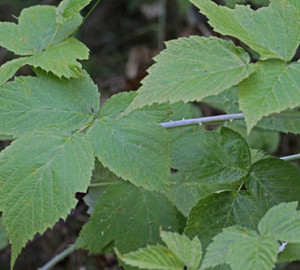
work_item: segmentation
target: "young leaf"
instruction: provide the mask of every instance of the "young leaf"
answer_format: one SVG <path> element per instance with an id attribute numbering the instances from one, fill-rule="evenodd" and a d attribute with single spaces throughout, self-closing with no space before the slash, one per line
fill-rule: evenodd
<path id="1" fill-rule="evenodd" d="M 187 226 L 184 233 L 190 237 L 198 236 L 201 241 L 203 246 L 207 246 L 207 245 L 217 233 L 221 232 L 224 227 L 236 225 L 245 226 L 255 229 L 260 219 L 265 213 L 267 209 L 265 204 L 252 195 L 245 191 L 226 191 L 211 195 L 199 201 L 197 205 L 193 207 L 190 213 Z"/>
<path id="2" fill-rule="evenodd" d="M 77 201 L 75 198 L 75 192 L 85 192 L 88 186 L 94 164 L 93 148 L 82 134 L 78 133 L 71 135 L 65 132 L 58 130 L 46 130 L 44 131 L 36 131 L 19 138 L 14 142 L 0 154 L 0 208 L 3 213 L 3 222 L 6 228 L 12 248 L 12 267 L 21 249 L 25 246 L 26 242 L 32 239 L 36 233 L 43 233 L 48 227 L 52 228 L 57 221 L 61 218 L 66 218 L 71 209 L 75 207 Z"/>
<path id="3" fill-rule="evenodd" d="M 139 249 L 139 250 L 125 255 L 121 255 L 121 254 L 117 252 L 118 257 L 127 264 L 131 266 L 138 267 L 138 269 L 142 269 L 165 270 L 180 270 L 184 269 L 184 265 L 182 261 L 175 256 L 170 250 L 162 246 L 156 245 L 158 246 L 150 246 L 146 248 Z"/>
<path id="4" fill-rule="evenodd" d="M 92 0 L 64 0 L 62 1 L 61 1 L 57 9 L 57 19 L 56 19 L 58 23 L 62 23 L 78 14 L 81 10 L 89 4 Z"/>
<path id="5" fill-rule="evenodd" d="M 161 233 L 161 237 L 169 249 L 174 254 L 178 257 L 189 270 L 196 270 L 198 267 L 202 258 L 202 250 L 201 243 L 197 237 L 193 237 L 195 238 L 191 240 L 186 236 L 175 233 L 163 231 Z"/>
<path id="6" fill-rule="evenodd" d="M 175 208 L 163 195 L 147 191 L 142 188 L 138 188 L 131 184 L 122 181 L 121 183 L 109 186 L 96 204 L 92 215 L 89 222 L 85 224 L 76 243 L 77 247 L 87 249 L 92 253 L 101 253 L 105 247 L 113 241 L 116 248 L 122 252 L 129 252 L 145 246 L 148 244 L 155 244 L 160 242 L 159 232 L 159 228 L 178 231 L 180 225 L 179 214 Z"/>
<path id="7" fill-rule="evenodd" d="M 292 109 L 300 105 L 300 63 L 286 63 L 276 60 L 265 61 L 257 63 L 257 70 L 247 79 L 242 82 L 239 86 L 239 101 L 240 107 L 245 116 L 248 130 L 249 132 L 263 116 L 267 116 L 273 113 L 278 113 L 287 109 Z"/>
<path id="8" fill-rule="evenodd" d="M 300 243 L 300 211 L 297 211 L 298 202 L 292 202 L 290 203 L 282 203 L 276 206 L 272 207 L 260 221 L 258 227 L 259 232 L 263 235 L 270 236 L 278 240 L 287 242 L 292 243 Z"/>
<path id="9" fill-rule="evenodd" d="M 96 86 L 90 78 L 73 79 L 69 80 L 63 79 L 60 80 L 56 77 L 39 72 L 38 77 L 19 77 L 14 81 L 6 84 L 0 87 L 0 133 L 10 135 L 18 136 L 38 129 L 54 127 L 59 127 L 71 131 L 81 128 L 88 123 L 93 120 L 93 109 L 96 113 L 99 109 L 99 94 Z"/>
<path id="10" fill-rule="evenodd" d="M 200 101 L 208 96 L 220 93 L 225 90 L 237 84 L 241 81 L 249 76 L 253 71 L 252 65 L 249 64 L 250 58 L 248 54 L 241 48 L 234 45 L 231 41 L 227 41 L 213 37 L 207 38 L 194 36 L 189 38 L 182 38 L 172 41 L 166 43 L 167 49 L 154 59 L 158 62 L 149 69 L 149 75 L 142 82 L 143 86 L 138 91 L 138 95 L 134 101 L 125 112 L 126 113 L 138 108 L 155 103 L 160 103 L 167 102 L 174 103 L 180 101 L 188 102 L 189 101 Z"/>
<path id="11" fill-rule="evenodd" d="M 260 160 L 254 164 L 248 178 L 246 182 L 246 186 L 248 190 L 261 200 L 264 200 L 269 207 L 282 202 L 292 201 L 299 200 L 300 196 L 300 175 L 298 171 L 294 166 L 289 163 L 279 159 L 271 158 L 265 158 L 267 159 Z"/>
<path id="12" fill-rule="evenodd" d="M 276 240 L 271 237 L 265 236 L 260 236 L 254 231 L 244 228 L 235 226 L 235 227 L 224 228 L 223 232 L 214 237 L 213 242 L 208 246 L 207 251 L 202 264 L 201 269 L 205 269 L 223 264 L 229 264 L 232 270 L 253 270 L 251 269 L 272 270 L 276 260 L 279 244 Z"/>
<path id="13" fill-rule="evenodd" d="M 136 94 L 133 92 L 129 93 L 124 93 L 113 96 L 101 109 L 99 113 L 99 118 L 91 127 L 88 132 L 94 147 L 96 156 L 103 165 L 108 168 L 118 176 L 133 183 L 138 186 L 142 186 L 148 189 L 162 191 L 168 184 L 171 175 L 170 170 L 171 140 L 167 131 L 157 123 L 161 119 L 165 119 L 168 114 L 168 110 L 157 110 L 158 106 L 146 108 L 133 112 L 122 118 L 119 116 L 129 105 Z M 167 106 L 162 105 L 164 109 Z"/>
<path id="14" fill-rule="evenodd" d="M 40 67 L 45 70 L 51 72 L 60 77 L 64 76 L 68 78 L 82 76 L 81 66 L 75 59 L 82 60 L 87 59 L 89 55 L 89 50 L 85 45 L 73 38 L 67 39 L 77 28 L 80 24 L 82 20 L 79 14 L 73 17 L 62 24 L 56 23 L 56 8 L 51 6 L 35 6 L 23 10 L 18 20 L 19 24 L 4 22 L 0 22 L 0 45 L 17 54 L 26 56 L 33 55 L 29 57 L 16 59 L 11 63 L 7 63 L 1 67 L 0 72 L 1 76 L 0 83 L 4 83 L 8 79 L 22 66 L 28 64 L 35 67 Z"/>
<path id="15" fill-rule="evenodd" d="M 216 4 L 210 0 L 191 0 L 200 10 L 201 12 L 209 18 L 209 22 L 216 32 L 226 35 L 236 37 L 260 54 L 262 60 L 273 58 L 281 59 L 287 62 L 292 59 L 299 45 L 300 29 L 299 10 L 287 0 L 271 1 L 270 7 L 261 8 L 255 11 L 248 6 L 237 5 L 234 10 Z M 277 29 L 281 29 L 280 33 Z"/>
<path id="16" fill-rule="evenodd" d="M 172 158 L 172 166 L 182 172 L 189 181 L 195 181 L 207 184 L 220 184 L 237 182 L 247 175 L 251 164 L 251 158 L 249 148 L 244 139 L 237 133 L 227 128 L 223 128 L 220 134 L 215 132 L 207 132 L 195 134 L 189 134 L 174 142 Z"/>

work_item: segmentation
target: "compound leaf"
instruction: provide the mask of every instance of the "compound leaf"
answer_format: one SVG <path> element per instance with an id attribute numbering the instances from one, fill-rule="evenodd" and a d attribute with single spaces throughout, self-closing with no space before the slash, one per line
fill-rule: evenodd
<path id="1" fill-rule="evenodd" d="M 189 38 L 182 38 L 172 41 L 166 43 L 167 49 L 155 58 L 157 63 L 149 69 L 149 74 L 142 82 L 142 86 L 138 91 L 138 95 L 134 101 L 126 111 L 126 113 L 138 108 L 155 103 L 160 103 L 167 102 L 174 103 L 180 101 L 188 102 L 189 101 L 200 101 L 204 98 L 211 95 L 217 94 L 237 84 L 241 81 L 249 76 L 253 71 L 252 65 L 249 64 L 250 58 L 248 54 L 241 48 L 234 45 L 231 41 L 227 41 L 213 37 L 209 38 L 193 36 Z"/>
<path id="2" fill-rule="evenodd" d="M 1 67 L 0 72 L 1 78 L 0 83 L 4 83 L 8 79 L 21 67 L 27 64 L 36 67 L 40 67 L 46 71 L 50 71 L 60 77 L 78 77 L 82 75 L 81 65 L 77 61 L 77 59 L 82 60 L 87 59 L 89 55 L 89 50 L 85 45 L 73 38 L 66 39 L 77 29 L 82 20 L 81 16 L 77 14 L 62 24 L 56 23 L 56 7 L 48 6 L 36 6 L 27 8 L 22 11 L 18 21 L 18 25 L 14 23 L 0 22 L 0 45 L 17 54 L 31 57 L 20 58 L 6 64 Z"/>
<path id="3" fill-rule="evenodd" d="M 31 131 L 44 128 L 59 127 L 71 131 L 81 128 L 86 124 L 93 120 L 92 110 L 99 111 L 99 94 L 96 86 L 90 78 L 70 79 L 71 80 L 61 79 L 61 80 L 56 77 L 39 72 L 37 77 L 19 77 L 14 81 L 6 84 L 0 87 L 0 133 L 3 134 L 18 136 Z"/>
<path id="4" fill-rule="evenodd" d="M 77 246 L 81 248 L 87 249 L 92 253 L 101 253 L 104 248 L 113 241 L 116 248 L 122 252 L 129 252 L 145 246 L 148 244 L 155 244 L 160 242 L 159 232 L 159 228 L 177 231 L 180 225 L 179 219 L 180 215 L 173 205 L 161 194 L 154 193 L 125 182 L 122 182 L 108 187 L 95 206 L 94 211 L 88 223 L 85 224 L 77 241 Z"/>
<path id="5" fill-rule="evenodd" d="M 261 200 L 264 200 L 269 207 L 279 203 L 284 202 L 299 200 L 300 196 L 300 175 L 297 169 L 291 164 L 282 160 L 273 158 L 265 158 L 253 164 L 251 171 L 247 180 L 246 181 L 246 186 L 248 190 Z"/>
<path id="6" fill-rule="evenodd" d="M 249 132 L 257 122 L 263 118 L 263 116 L 267 116 L 273 113 L 278 113 L 287 109 L 292 109 L 300 105 L 300 63 L 286 63 L 276 60 L 265 61 L 257 63 L 257 70 L 247 79 L 242 82 L 239 86 L 239 101 L 240 107 L 245 116 L 247 126 Z"/>
<path id="7" fill-rule="evenodd" d="M 113 96 L 101 109 L 98 118 L 88 132 L 95 149 L 95 153 L 100 162 L 118 176 L 133 183 L 138 186 L 142 186 L 148 189 L 161 191 L 167 186 L 171 175 L 170 172 L 171 140 L 167 131 L 157 123 L 161 119 L 165 119 L 169 112 L 165 105 L 161 105 L 163 109 L 156 106 L 141 109 L 133 112 L 122 118 L 118 117 L 129 105 L 136 94 L 133 92 L 129 93 L 124 93 Z"/>
<path id="8" fill-rule="evenodd" d="M 260 236 L 254 231 L 244 228 L 235 226 L 235 227 L 224 228 L 223 232 L 214 237 L 213 242 L 208 246 L 207 251 L 202 264 L 201 269 L 205 269 L 223 264 L 229 264 L 232 270 L 238 270 L 242 269 L 249 270 L 253 269 L 272 270 L 276 260 L 279 244 L 276 240 L 271 237 L 264 236 Z"/>
<path id="9" fill-rule="evenodd" d="M 71 209 L 75 207 L 77 201 L 75 198 L 75 192 L 85 192 L 89 184 L 94 164 L 94 159 L 92 146 L 81 133 L 71 135 L 60 130 L 45 130 L 28 134 L 18 139 L 7 148 L 0 153 L 0 208 L 3 213 L 3 223 L 6 227 L 10 242 L 12 245 L 12 267 L 18 255 L 28 240 L 32 239 L 36 233 L 42 233 L 48 228 L 52 228 L 57 221 L 61 218 L 66 218 Z"/>
<path id="10" fill-rule="evenodd" d="M 201 12 L 209 18 L 209 22 L 216 32 L 226 35 L 236 37 L 260 54 L 262 60 L 273 58 L 282 59 L 280 60 L 288 61 L 292 59 L 299 45 L 300 35 L 300 22 L 299 17 L 300 13 L 300 9 L 297 9 L 295 5 L 290 4 L 288 0 L 272 0 L 269 7 L 261 8 L 255 11 L 248 6 L 236 5 L 234 10 L 216 4 L 210 0 L 191 0 L 200 10 Z"/>

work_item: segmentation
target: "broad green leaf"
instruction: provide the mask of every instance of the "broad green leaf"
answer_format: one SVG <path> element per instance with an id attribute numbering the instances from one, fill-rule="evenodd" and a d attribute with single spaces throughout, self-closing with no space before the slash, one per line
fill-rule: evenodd
<path id="1" fill-rule="evenodd" d="M 62 24 L 56 23 L 56 8 L 51 6 L 35 6 L 23 10 L 18 20 L 19 24 L 3 22 L 0 23 L 0 45 L 14 52 L 15 54 L 28 56 L 16 59 L 3 65 L 0 69 L 0 84 L 5 83 L 9 78 L 13 76 L 18 69 L 25 65 L 29 65 L 36 68 L 39 67 L 48 72 L 50 71 L 58 77 L 79 77 L 84 75 L 80 64 L 77 60 L 81 60 L 88 59 L 89 55 L 89 50 L 84 44 L 73 38 L 67 39 L 81 23 L 81 16 L 78 14 Z"/>
<path id="2" fill-rule="evenodd" d="M 28 241 L 32 239 L 36 233 L 42 233 L 48 228 L 52 228 L 59 219 L 65 219 L 69 213 L 71 209 L 75 207 L 77 201 L 75 198 L 75 192 L 85 192 L 89 184 L 94 163 L 93 151 L 92 147 L 84 135 L 80 133 L 72 134 L 58 130 L 47 130 L 43 131 L 36 131 L 19 138 L 7 148 L 0 153 L 0 208 L 3 213 L 3 223 L 6 227 L 10 242 L 12 245 L 12 267 L 17 257 L 17 256 Z"/>
<path id="3" fill-rule="evenodd" d="M 237 182 L 247 175 L 251 162 L 251 158 L 249 148 L 244 139 L 237 133 L 227 128 L 223 128 L 220 134 L 215 132 L 206 132 L 195 134 L 189 134 L 174 142 L 173 147 L 172 162 L 172 166 L 184 174 L 186 178 L 185 181 L 191 181 L 195 180 L 207 184 L 220 184 Z"/>
<path id="4" fill-rule="evenodd" d="M 0 250 L 4 248 L 8 245 L 8 236 L 7 236 L 5 227 L 2 222 L 2 216 L 0 219 Z"/>
<path id="5" fill-rule="evenodd" d="M 261 8 L 255 11 L 248 6 L 237 5 L 234 10 L 216 4 L 210 0 L 191 0 L 209 20 L 209 22 L 216 32 L 238 38 L 252 49 L 260 54 L 262 60 L 273 58 L 282 59 L 280 60 L 288 61 L 292 59 L 299 45 L 300 35 L 300 29 L 299 10 L 293 5 L 288 3 L 288 0 L 272 1 L 269 7 Z"/>
<path id="6" fill-rule="evenodd" d="M 103 194 L 107 186 L 117 184 L 124 180 L 120 178 L 119 178 L 108 169 L 103 166 L 98 160 L 96 160 L 94 169 L 91 181 L 91 185 L 90 183 L 89 188 L 88 194 L 84 197 L 84 201 L 87 205 L 89 208 L 87 213 L 92 214 L 95 205 Z"/>
<path id="7" fill-rule="evenodd" d="M 282 160 L 273 158 L 265 158 L 267 159 L 260 160 L 254 164 L 248 178 L 246 182 L 246 186 L 248 190 L 261 200 L 265 201 L 269 207 L 282 202 L 295 201 L 300 199 L 300 175 L 297 169 L 291 164 Z"/>
<path id="8" fill-rule="evenodd" d="M 286 63 L 276 60 L 265 61 L 257 63 L 257 70 L 247 79 L 242 82 L 239 86 L 239 100 L 240 108 L 245 115 L 248 131 L 252 129 L 263 116 L 267 116 L 271 114 L 280 112 L 287 109 L 292 109 L 300 105 L 300 63 Z"/>
<path id="9" fill-rule="evenodd" d="M 18 19 L 18 24 L 7 22 L 0 22 L 0 46 L 4 47 L 18 55 L 33 55 L 46 50 L 50 47 L 60 43 L 70 36 L 77 28 L 82 20 L 80 15 L 76 16 L 66 22 L 62 25 L 58 25 L 56 22 L 56 12 L 57 8 L 52 6 L 34 6 L 29 8 L 23 9 Z"/>
<path id="10" fill-rule="evenodd" d="M 179 214 L 175 208 L 163 195 L 147 191 L 145 189 L 136 187 L 129 183 L 121 183 L 109 186 L 99 200 L 95 207 L 89 222 L 85 224 L 77 241 L 77 247 L 87 249 L 92 253 L 101 253 L 105 247 L 113 241 L 116 248 L 122 252 L 129 252 L 145 246 L 148 244 L 155 244 L 160 242 L 159 229 L 178 231 L 180 225 Z"/>
<path id="11" fill-rule="evenodd" d="M 191 210 L 198 202 L 200 200 L 216 192 L 228 190 L 237 190 L 240 184 L 238 182 L 230 184 L 216 184 L 203 182 L 193 178 L 191 179 L 184 173 L 179 172 L 172 175 L 171 184 L 171 194 L 168 192 L 168 196 L 172 202 L 173 201 L 177 208 L 182 212 L 184 216 L 188 216 Z"/>
<path id="12" fill-rule="evenodd" d="M 208 246 L 207 251 L 202 264 L 201 269 L 205 269 L 226 263 L 230 265 L 232 270 L 251 270 L 255 269 L 264 270 L 272 270 L 275 264 L 279 245 L 275 239 L 267 236 L 260 236 L 255 232 L 246 228 L 239 227 L 235 226 L 235 227 L 224 228 L 223 232 L 214 237 L 213 242 Z"/>
<path id="13" fill-rule="evenodd" d="M 17 136 L 35 130 L 45 128 L 58 127 L 73 131 L 82 127 L 93 120 L 93 109 L 96 113 L 99 108 L 99 94 L 96 86 L 90 78 L 73 79 L 69 80 L 63 79 L 59 79 L 51 75 L 47 75 L 39 72 L 38 77 L 19 77 L 14 81 L 6 84 L 0 87 L 0 133 L 4 134 Z"/>
<path id="14" fill-rule="evenodd" d="M 282 253 L 280 253 L 278 258 L 278 262 L 286 262 L 299 261 L 300 259 L 300 244 L 288 244 L 285 248 Z"/>
<path id="15" fill-rule="evenodd" d="M 18 69 L 25 65 L 29 65 L 35 68 L 40 68 L 47 72 L 51 72 L 59 77 L 74 78 L 79 77 L 86 76 L 81 69 L 81 64 L 75 59 L 83 60 L 88 59 L 89 55 L 89 50 L 84 44 L 74 38 L 70 38 L 48 49 L 48 50 L 38 53 L 32 56 L 22 57 L 8 62 L 0 67 L 0 84 L 4 83 L 11 77 L 15 74 Z"/>
<path id="16" fill-rule="evenodd" d="M 263 151 L 255 149 L 250 149 L 251 155 L 251 161 L 253 165 L 255 163 L 262 159 L 264 159 L 268 156 Z"/>
<path id="17" fill-rule="evenodd" d="M 298 202 L 292 202 L 290 203 L 282 203 L 276 206 L 272 207 L 260 221 L 258 225 L 258 229 L 261 235 L 264 235 L 272 237 L 278 240 L 290 243 L 300 243 L 300 211 L 297 211 Z"/>
<path id="18" fill-rule="evenodd" d="M 162 231 L 161 233 L 161 237 L 169 249 L 174 254 L 178 257 L 189 270 L 196 270 L 198 267 L 202 258 L 202 250 L 201 243 L 197 237 L 194 237 L 191 241 L 187 236 L 176 233 Z"/>
<path id="19" fill-rule="evenodd" d="M 138 269 L 142 269 L 165 270 L 183 270 L 184 266 L 183 262 L 178 259 L 170 250 L 162 246 L 156 245 L 158 246 L 150 246 L 146 248 L 140 249 L 137 251 L 122 255 L 119 253 L 117 253 L 118 257 L 127 264 L 131 266 L 138 267 Z"/>
<path id="20" fill-rule="evenodd" d="M 89 136 L 94 146 L 96 156 L 103 165 L 108 168 L 119 177 L 130 181 L 138 186 L 142 186 L 148 189 L 161 191 L 169 184 L 171 163 L 170 159 L 171 151 L 170 138 L 168 133 L 165 128 L 161 127 L 158 123 L 161 119 L 165 119 L 169 112 L 165 105 L 161 105 L 163 109 L 156 105 L 152 107 L 147 107 L 133 112 L 120 119 L 120 114 L 127 108 L 136 94 L 132 92 L 130 93 L 123 93 L 113 96 L 101 109 L 99 113 L 99 117 L 88 131 Z"/>
<path id="21" fill-rule="evenodd" d="M 166 102 L 175 103 L 179 101 L 200 101 L 208 96 L 217 94 L 237 84 L 250 75 L 253 71 L 253 66 L 249 64 L 250 58 L 248 54 L 241 48 L 234 45 L 231 41 L 227 41 L 213 37 L 209 38 L 195 36 L 188 38 L 182 38 L 165 43 L 168 48 L 155 58 L 157 63 L 149 69 L 149 74 L 142 82 L 142 86 L 138 91 L 138 95 L 134 101 L 126 111 L 125 114 L 137 108 L 156 103 L 161 103 Z"/>
<path id="22" fill-rule="evenodd" d="M 199 201 L 197 205 L 193 207 L 190 213 L 187 226 L 184 233 L 190 237 L 198 236 L 198 237 L 205 248 L 215 235 L 222 231 L 223 228 L 235 225 L 246 226 L 255 230 L 260 219 L 265 213 L 267 209 L 264 203 L 257 200 L 257 198 L 245 191 L 226 191 L 211 195 Z"/>
<path id="23" fill-rule="evenodd" d="M 58 23 L 62 23 L 78 14 L 81 10 L 89 4 L 92 0 L 65 0 L 61 1 L 57 9 L 57 21 Z"/>

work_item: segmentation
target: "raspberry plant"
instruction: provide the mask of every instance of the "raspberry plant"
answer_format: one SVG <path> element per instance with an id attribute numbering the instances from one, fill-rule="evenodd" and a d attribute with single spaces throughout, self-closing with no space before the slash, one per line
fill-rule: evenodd
<path id="1" fill-rule="evenodd" d="M 1 219 L 12 247 L 11 269 L 24 246 L 38 233 L 43 234 L 47 228 L 52 228 L 59 219 L 64 219 L 76 205 L 75 192 L 87 192 L 85 201 L 89 207 L 90 219 L 84 226 L 75 244 L 75 248 L 84 248 L 93 253 L 117 252 L 120 264 L 127 269 L 208 269 L 272 269 L 276 262 L 299 260 L 300 230 L 300 215 L 297 207 L 300 196 L 300 172 L 287 161 L 298 157 L 275 158 L 250 148 L 245 139 L 236 131 L 246 126 L 248 134 L 255 129 L 300 134 L 300 63 L 293 60 L 300 41 L 300 0 L 271 0 L 269 6 L 254 10 L 248 6 L 236 5 L 233 10 L 208 0 L 191 0 L 209 20 L 215 32 L 233 37 L 243 42 L 247 51 L 230 41 L 215 37 L 208 38 L 195 36 L 174 40 L 166 43 L 167 48 L 155 58 L 156 64 L 152 66 L 138 91 L 114 95 L 100 107 L 98 88 L 78 61 L 88 59 L 89 49 L 73 36 L 83 21 L 80 12 L 91 0 L 64 0 L 57 6 L 34 6 L 23 10 L 16 23 L 0 22 L 0 45 L 20 56 L 0 67 L 0 133 L 2 138 L 13 138 L 12 144 L 0 153 L 0 199 Z M 226 115 L 192 119 L 195 115 L 194 100 L 222 107 Z M 7 82 L 22 65 L 30 65 L 36 75 L 16 77 Z M 202 124 L 229 121 L 229 126 L 213 131 L 205 131 Z M 254 62 L 250 55 L 260 55 Z M 236 125 L 230 124 L 234 119 L 238 120 Z"/>

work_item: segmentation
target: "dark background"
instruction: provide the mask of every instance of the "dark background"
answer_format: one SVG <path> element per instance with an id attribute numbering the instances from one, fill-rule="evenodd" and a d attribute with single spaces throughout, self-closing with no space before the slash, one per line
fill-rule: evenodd
<path id="1" fill-rule="evenodd" d="M 197 10 L 185 0 L 102 0 L 98 6 L 88 18 L 77 34 L 77 38 L 84 42 L 91 50 L 91 59 L 82 63 L 99 87 L 102 102 L 117 92 L 133 90 L 138 88 L 141 80 L 146 74 L 146 69 L 153 64 L 152 57 L 165 47 L 163 41 L 191 35 L 216 35 L 206 23 L 205 17 L 200 15 Z M 53 230 L 49 230 L 42 236 L 36 236 L 34 240 L 27 245 L 18 259 L 15 268 L 17 270 L 37 269 L 74 242 L 83 224 L 88 220 L 87 209 L 82 200 L 83 194 L 78 194 L 79 202 L 77 208 L 73 210 L 66 222 L 59 221 Z M 89 269 L 118 269 L 114 255 L 99 256 L 88 256 L 87 252 L 79 250 L 75 252 L 53 269 L 78 269 L 82 270 Z M 0 21 L 15 21 L 14 16 L 18 16 L 22 9 L 31 5 L 44 4 L 56 5 L 61 1 L 55 0 L 1 0 L 0 5 Z M 300 145 L 298 137 L 293 135 L 281 135 L 280 144 L 274 155 L 282 156 L 300 152 Z M 0 250 L 0 270 L 9 270 L 10 247 Z M 13 54 L 0 47 L 0 65 L 13 58 Z M 221 113 L 205 105 L 198 104 L 205 115 Z M 27 75 L 32 73 L 27 66 L 18 71 L 18 75 Z M 0 142 L 0 150 L 9 145 L 9 141 Z M 295 264 L 284 269 L 300 269 L 299 265 Z M 81 12 L 85 16 L 94 3 Z"/>

